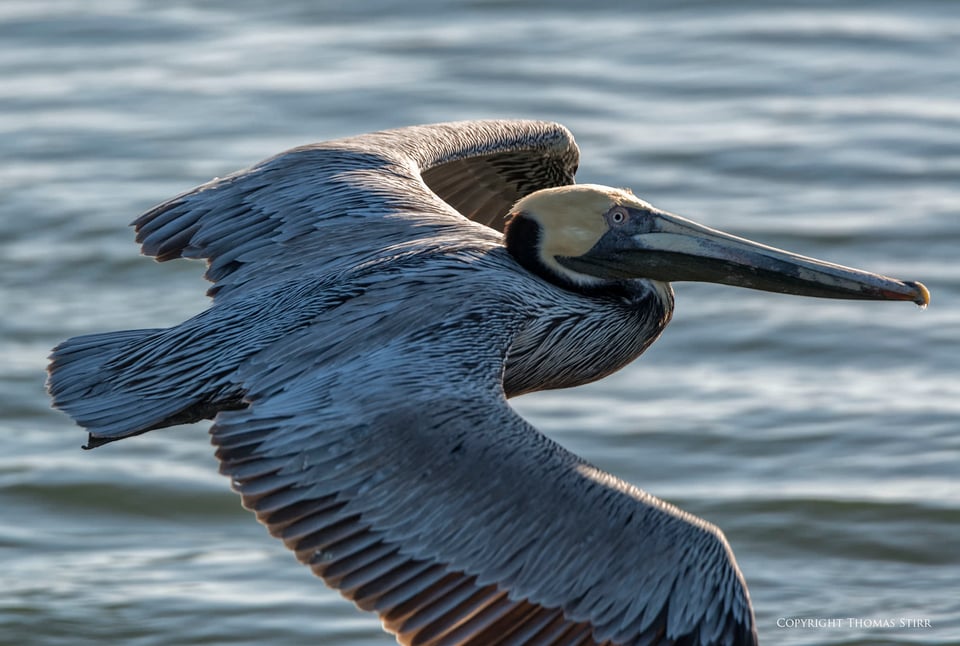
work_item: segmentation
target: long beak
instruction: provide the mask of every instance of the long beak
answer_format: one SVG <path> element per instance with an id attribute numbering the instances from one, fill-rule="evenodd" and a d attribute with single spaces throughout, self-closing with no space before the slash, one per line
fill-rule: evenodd
<path id="1" fill-rule="evenodd" d="M 925 286 L 918 282 L 907 282 L 795 254 L 711 229 L 680 217 L 653 209 L 634 212 L 634 231 L 623 230 L 607 242 L 603 240 L 581 259 L 601 265 L 610 274 L 619 278 L 647 278 L 666 282 L 681 281 L 703 281 L 782 293 L 826 298 L 911 301 L 921 306 L 929 304 L 930 296 Z M 604 255 L 607 262 L 596 263 Z"/>

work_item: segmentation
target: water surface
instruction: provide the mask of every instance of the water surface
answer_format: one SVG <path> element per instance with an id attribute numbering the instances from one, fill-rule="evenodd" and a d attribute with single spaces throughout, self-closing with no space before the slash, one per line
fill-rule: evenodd
<path id="1" fill-rule="evenodd" d="M 388 127 L 465 118 L 524 117 L 559 120 L 573 130 L 584 154 L 579 180 L 630 187 L 653 203 L 706 224 L 809 255 L 927 283 L 935 300 L 924 313 L 906 304 L 827 302 L 700 285 L 678 285 L 675 321 L 642 360 L 602 382 L 575 390 L 521 397 L 515 407 L 551 436 L 596 464 L 723 527 L 750 586 L 761 636 L 766 644 L 960 644 L 960 269 L 960 5 L 951 2 L 697 3 L 648 2 L 623 10 L 618 3 L 368 2 L 337 9 L 336 3 L 180 2 L 6 0 L 0 6 L 0 434 L 0 642 L 12 644 L 386 644 L 377 622 L 330 592 L 254 521 L 219 475 L 202 425 L 159 431 L 89 453 L 78 450 L 84 434 L 50 406 L 43 390 L 45 355 L 62 338 L 92 331 L 173 325 L 206 307 L 200 263 L 157 264 L 140 256 L 127 223 L 142 211 L 182 190 L 295 145 Z M 794 618 L 853 618 L 861 622 L 834 628 L 783 627 Z M 874 628 L 866 620 L 926 619 L 931 627 Z"/>

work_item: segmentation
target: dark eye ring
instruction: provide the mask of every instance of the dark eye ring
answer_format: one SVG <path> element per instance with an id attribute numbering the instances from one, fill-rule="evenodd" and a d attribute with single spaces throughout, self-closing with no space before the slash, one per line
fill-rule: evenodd
<path id="1" fill-rule="evenodd" d="M 622 224 L 627 218 L 627 216 L 623 209 L 617 208 L 612 211 L 610 215 L 611 221 L 615 224 Z"/>

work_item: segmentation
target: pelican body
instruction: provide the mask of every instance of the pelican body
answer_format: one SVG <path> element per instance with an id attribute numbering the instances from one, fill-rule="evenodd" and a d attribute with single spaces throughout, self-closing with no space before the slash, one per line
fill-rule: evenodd
<path id="1" fill-rule="evenodd" d="M 809 296 L 929 302 L 924 286 L 817 261 L 715 231 L 653 207 L 625 190 L 573 183 L 580 153 L 570 133 L 559 124 L 525 121 L 476 121 L 404 128 L 300 147 L 180 195 L 150 210 L 134 222 L 143 252 L 161 261 L 182 258 L 206 259 L 212 307 L 173 328 L 114 332 L 72 338 L 54 349 L 47 383 L 53 402 L 89 431 L 88 448 L 162 427 L 212 418 L 211 436 L 223 471 L 260 521 L 331 587 L 380 619 L 402 644 L 756 644 L 756 629 L 747 586 L 720 529 L 605 473 L 543 436 L 509 406 L 507 398 L 531 391 L 570 387 L 600 379 L 634 360 L 656 339 L 670 320 L 674 304 L 670 280 L 700 280 Z"/>

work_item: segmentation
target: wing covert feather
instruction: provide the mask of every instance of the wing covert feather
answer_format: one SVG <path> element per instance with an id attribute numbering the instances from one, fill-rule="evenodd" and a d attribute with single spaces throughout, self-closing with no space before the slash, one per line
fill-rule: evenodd
<path id="1" fill-rule="evenodd" d="M 294 148 L 237 173 L 214 180 L 154 207 L 133 222 L 143 253 L 164 261 L 182 257 L 207 259 L 207 278 L 216 284 L 208 292 L 219 299 L 241 286 L 253 287 L 282 277 L 305 273 L 337 271 L 377 257 L 383 250 L 454 231 L 459 236 L 497 236 L 509 208 L 519 198 L 538 189 L 573 183 L 579 155 L 571 133 L 559 124 L 533 121 L 469 121 L 402 128 Z M 468 218 L 489 228 L 469 226 Z"/>

